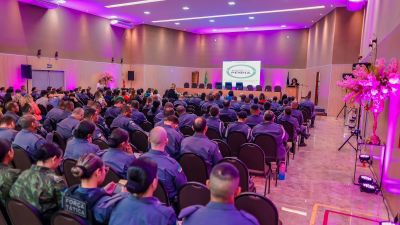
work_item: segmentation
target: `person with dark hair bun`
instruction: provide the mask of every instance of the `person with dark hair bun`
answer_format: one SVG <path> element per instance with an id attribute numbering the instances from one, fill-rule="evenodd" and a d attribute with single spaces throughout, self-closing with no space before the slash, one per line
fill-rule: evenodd
<path id="1" fill-rule="evenodd" d="M 14 157 L 14 152 L 9 141 L 5 139 L 0 139 L 0 200 L 3 207 L 5 207 L 5 203 L 9 198 L 9 192 L 11 188 L 11 187 L 18 177 L 21 171 L 20 170 L 11 168 L 10 165 Z"/>
<path id="2" fill-rule="evenodd" d="M 102 157 L 102 158 L 106 165 L 112 168 L 121 178 L 126 179 L 127 171 L 130 166 L 131 166 L 132 162 L 136 159 L 133 153 L 133 150 L 129 142 L 129 133 L 121 128 L 115 128 L 112 132 L 108 140 L 108 144 L 110 148 L 107 149 Z"/>
<path id="3" fill-rule="evenodd" d="M 234 166 L 229 163 L 223 162 L 214 167 L 211 172 L 210 178 L 207 182 L 207 186 L 210 190 L 211 194 L 210 202 L 205 206 L 196 205 L 185 208 L 179 213 L 179 218 L 183 220 L 183 225 L 196 225 L 200 224 L 213 225 L 259 225 L 258 220 L 253 216 L 243 211 L 236 209 L 234 204 L 235 200 L 235 197 L 239 195 L 241 191 L 241 187 L 239 185 L 240 179 L 239 172 Z"/>
<path id="4" fill-rule="evenodd" d="M 113 183 L 108 184 L 105 188 L 98 188 L 104 182 L 108 169 L 100 158 L 94 154 L 90 153 L 81 156 L 74 167 L 70 169 L 73 176 L 81 180 L 81 185 L 75 185 L 67 189 L 63 197 L 63 209 L 82 218 L 89 224 L 107 224 L 110 215 L 113 207 L 112 205 L 107 204 L 107 206 L 98 207 L 104 204 L 110 200 L 116 187 L 117 186 Z"/>
<path id="5" fill-rule="evenodd" d="M 55 174 L 55 169 L 59 166 L 62 159 L 62 151 L 56 144 L 50 143 L 46 143 L 34 152 L 33 156 L 37 163 L 32 165 L 30 169 L 23 171 L 13 185 L 10 191 L 10 197 L 13 198 L 20 199 L 28 203 L 37 209 L 42 215 L 45 221 L 49 222 L 51 217 L 61 206 L 61 194 L 67 187 L 63 178 Z"/>
<path id="6" fill-rule="evenodd" d="M 67 142 L 67 145 L 65 150 L 65 154 L 64 158 L 67 159 L 71 159 L 78 160 L 81 156 L 85 154 L 92 153 L 101 155 L 103 153 L 97 145 L 91 143 L 92 141 L 93 134 L 95 129 L 95 124 L 89 121 L 83 120 L 74 131 L 74 137 Z"/>
<path id="7" fill-rule="evenodd" d="M 176 216 L 174 210 L 161 204 L 157 198 L 153 197 L 153 194 L 156 189 L 158 184 L 157 171 L 157 164 L 149 159 L 145 158 L 140 158 L 134 161 L 133 165 L 128 169 L 128 178 L 126 188 L 131 195 L 120 201 L 111 214 L 109 225 L 134 224 L 159 225 L 176 225 Z"/>

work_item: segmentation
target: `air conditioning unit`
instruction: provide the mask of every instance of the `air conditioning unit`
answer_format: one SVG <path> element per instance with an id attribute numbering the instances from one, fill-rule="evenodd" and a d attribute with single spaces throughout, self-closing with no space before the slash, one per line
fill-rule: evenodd
<path id="1" fill-rule="evenodd" d="M 133 28 L 134 24 L 131 22 L 130 21 L 118 18 L 114 18 L 110 20 L 111 25 L 120 27 L 124 28 L 129 29 Z"/>
<path id="2" fill-rule="evenodd" d="M 19 0 L 19 2 L 23 2 L 29 4 L 44 8 L 51 9 L 58 8 L 61 3 L 65 3 L 65 1 L 55 0 Z"/>

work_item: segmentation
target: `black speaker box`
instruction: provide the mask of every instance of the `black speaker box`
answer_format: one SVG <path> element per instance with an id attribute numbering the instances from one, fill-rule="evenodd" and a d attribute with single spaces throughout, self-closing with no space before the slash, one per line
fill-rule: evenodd
<path id="1" fill-rule="evenodd" d="M 134 71 L 128 71 L 128 79 L 129 81 L 133 81 L 134 79 Z"/>
<path id="2" fill-rule="evenodd" d="M 31 79 L 32 79 L 32 66 L 30 65 L 21 64 L 21 72 L 22 78 Z"/>

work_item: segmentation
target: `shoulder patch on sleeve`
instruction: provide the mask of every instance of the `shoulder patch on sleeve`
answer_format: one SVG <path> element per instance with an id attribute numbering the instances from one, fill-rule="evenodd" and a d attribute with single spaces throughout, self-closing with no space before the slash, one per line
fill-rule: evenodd
<path id="1" fill-rule="evenodd" d="M 182 219 L 188 217 L 194 213 L 201 208 L 205 207 L 200 205 L 195 205 L 193 206 L 187 207 L 183 209 L 180 213 L 178 217 L 178 219 Z"/>
<path id="2" fill-rule="evenodd" d="M 242 210 L 239 210 L 239 211 L 244 218 L 248 220 L 253 224 L 255 225 L 259 225 L 259 223 L 257 219 L 252 215 Z"/>

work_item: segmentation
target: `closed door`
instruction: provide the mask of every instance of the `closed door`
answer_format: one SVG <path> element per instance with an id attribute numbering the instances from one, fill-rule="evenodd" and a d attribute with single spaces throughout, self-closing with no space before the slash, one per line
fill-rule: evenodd
<path id="1" fill-rule="evenodd" d="M 44 90 L 48 87 L 50 86 L 56 88 L 64 87 L 64 71 L 51 71 L 39 70 L 35 70 L 33 71 L 32 72 L 32 86 L 35 87 L 40 90 Z"/>

